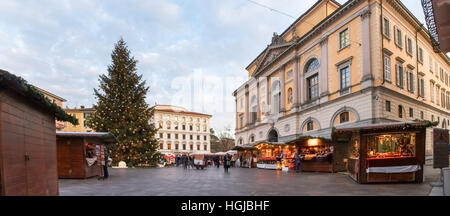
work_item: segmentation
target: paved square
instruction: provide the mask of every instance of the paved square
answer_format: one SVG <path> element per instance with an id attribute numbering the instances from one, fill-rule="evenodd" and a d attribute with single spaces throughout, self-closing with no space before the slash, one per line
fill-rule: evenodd
<path id="1" fill-rule="evenodd" d="M 380 184 L 362 185 L 358 184 L 345 175 L 337 173 L 333 174 L 321 173 L 287 173 L 279 171 L 269 170 L 238 168 L 231 168 L 227 175 L 222 168 L 209 168 L 205 170 L 187 170 L 174 167 L 167 168 L 142 169 L 138 168 L 120 169 L 110 169 L 110 178 L 104 181 L 93 178 L 82 180 L 60 180 L 60 195 L 65 196 L 69 195 L 80 196 L 122 196 L 126 195 L 133 196 L 166 196 L 170 195 L 179 196 L 216 196 L 220 195 L 227 196 L 260 196 L 264 195 L 271 196 L 313 196 L 327 195 L 336 196 L 359 195 L 382 195 L 389 196 L 396 195 L 427 196 L 431 190 L 429 183 L 417 184 Z"/>

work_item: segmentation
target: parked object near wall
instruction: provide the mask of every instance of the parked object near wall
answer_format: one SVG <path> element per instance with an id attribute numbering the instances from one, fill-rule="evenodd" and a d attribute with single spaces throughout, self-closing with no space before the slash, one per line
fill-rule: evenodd
<path id="1" fill-rule="evenodd" d="M 102 175 L 102 162 L 106 165 L 103 151 L 108 145 L 117 141 L 115 137 L 112 134 L 104 132 L 57 132 L 56 134 L 57 140 L 57 151 L 58 173 L 58 178 L 83 179 Z"/>
<path id="2" fill-rule="evenodd" d="M 58 186 L 57 165 L 56 152 L 55 119 L 62 121 L 70 121 L 75 124 L 78 122 L 32 87 L 25 80 L 0 69 L 0 186 L 0 195 L 13 196 L 24 196 L 28 195 L 37 196 L 54 196 L 59 194 Z"/>

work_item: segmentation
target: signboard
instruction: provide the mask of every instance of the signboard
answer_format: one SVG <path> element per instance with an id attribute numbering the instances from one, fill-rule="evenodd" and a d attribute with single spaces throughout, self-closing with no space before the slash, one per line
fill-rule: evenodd
<path id="1" fill-rule="evenodd" d="M 445 129 L 439 129 L 435 128 L 434 130 L 433 128 L 433 168 L 442 168 L 449 167 L 449 154 L 448 150 L 449 146 L 449 131 Z"/>

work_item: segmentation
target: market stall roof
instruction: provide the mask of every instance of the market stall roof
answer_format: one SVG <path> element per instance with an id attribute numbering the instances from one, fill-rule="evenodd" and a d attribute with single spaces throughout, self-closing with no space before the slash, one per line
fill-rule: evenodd
<path id="1" fill-rule="evenodd" d="M 245 145 L 235 146 L 232 150 L 242 151 L 243 150 L 256 150 L 256 149 L 253 144 L 243 144 Z"/>
<path id="2" fill-rule="evenodd" d="M 368 124 L 356 126 L 339 126 L 335 128 L 334 133 L 338 134 L 341 133 L 351 132 L 364 131 L 369 131 L 390 130 L 396 129 L 401 130 L 418 128 L 426 128 L 435 126 L 439 123 L 437 122 L 423 121 L 408 121 L 404 122 L 391 122 L 372 124 Z"/>
<path id="3" fill-rule="evenodd" d="M 102 140 L 103 142 L 112 143 L 117 142 L 117 141 L 116 137 L 112 134 L 108 132 L 69 132 L 57 131 L 56 134 L 57 137 L 73 137 L 90 138 L 94 138 Z"/>

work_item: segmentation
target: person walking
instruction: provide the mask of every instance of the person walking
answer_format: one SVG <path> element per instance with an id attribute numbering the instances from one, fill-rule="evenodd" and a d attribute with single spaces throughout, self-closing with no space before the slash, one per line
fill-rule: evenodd
<path id="1" fill-rule="evenodd" d="M 229 154 L 227 154 L 225 155 L 223 161 L 224 159 L 224 169 L 225 173 L 228 173 L 228 170 L 231 164 L 231 159 Z"/>
<path id="2" fill-rule="evenodd" d="M 188 165 L 188 159 L 186 155 L 184 154 L 183 154 L 181 159 L 182 163 L 184 169 L 186 170 Z"/>
<path id="3" fill-rule="evenodd" d="M 104 167 L 104 173 L 103 180 L 108 178 L 109 177 L 108 166 L 109 158 L 109 154 L 105 146 L 104 149 L 104 164 L 103 169 Z"/>
<path id="4" fill-rule="evenodd" d="M 301 160 L 299 155 L 298 152 L 296 152 L 294 158 L 294 166 L 295 172 L 298 172 L 296 173 L 300 172 L 300 170 Z"/>

